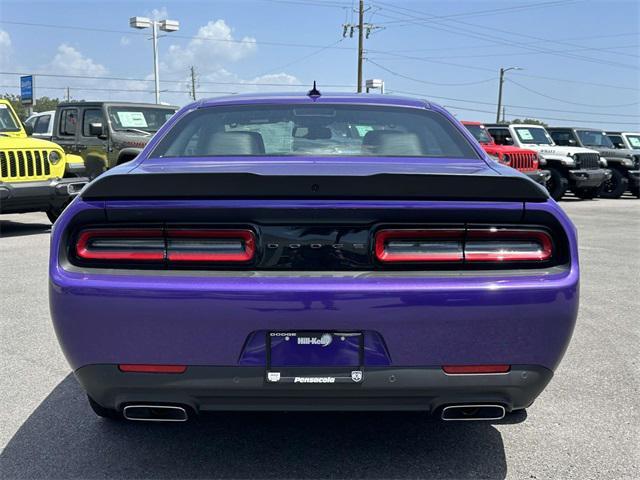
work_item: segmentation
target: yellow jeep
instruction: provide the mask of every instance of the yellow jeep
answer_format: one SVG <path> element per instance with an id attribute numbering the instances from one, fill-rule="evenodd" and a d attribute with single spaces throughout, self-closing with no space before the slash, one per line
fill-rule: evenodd
<path id="1" fill-rule="evenodd" d="M 26 132 L 10 103 L 6 100 L 0 99 L 0 213 L 20 213 L 38 211 L 46 212 L 49 219 L 53 222 L 71 200 L 88 181 L 83 177 L 85 169 L 83 159 L 76 155 L 65 154 L 64 150 L 57 144 L 47 141 L 28 137 Z"/>

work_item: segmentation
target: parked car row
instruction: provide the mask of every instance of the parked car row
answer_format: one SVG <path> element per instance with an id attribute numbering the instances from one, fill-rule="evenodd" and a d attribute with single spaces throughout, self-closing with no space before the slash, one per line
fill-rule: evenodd
<path id="1" fill-rule="evenodd" d="M 640 198 L 640 134 L 632 133 L 609 133 L 592 129 L 551 127 L 547 129 L 540 125 L 528 124 L 486 124 L 464 121 L 465 125 L 480 143 L 488 154 L 493 156 L 500 162 L 519 170 L 542 183 L 542 177 L 536 170 L 545 171 L 544 182 L 554 200 L 560 200 L 569 189 L 579 198 L 590 199 L 600 196 L 606 198 L 619 198 L 627 191 Z"/>
<path id="2" fill-rule="evenodd" d="M 83 188 L 87 181 L 84 177 L 84 163 L 81 157 L 66 153 L 60 145 L 38 138 L 29 138 L 15 111 L 7 100 L 0 99 L 0 213 L 19 213 L 35 211 L 44 211 L 52 222 L 57 218 L 72 198 Z"/>
<path id="3" fill-rule="evenodd" d="M 89 181 L 111 168 L 134 159 L 159 129 L 177 110 L 176 106 L 122 102 L 67 102 L 59 104 L 55 110 L 37 113 L 29 117 L 23 126 L 8 101 L 0 101 L 0 214 L 43 210 L 53 222 L 77 192 Z M 498 162 L 518 170 L 547 188 L 554 199 L 559 201 L 569 189 L 579 198 L 588 199 L 597 197 L 618 198 L 628 191 L 640 198 L 640 132 L 607 132 L 591 129 L 554 127 L 547 129 L 539 125 L 515 124 L 483 124 L 479 122 L 463 121 L 465 125 L 488 154 Z M 301 130 L 292 134 L 297 145 L 309 143 L 310 133 Z M 335 141 L 352 136 L 349 131 L 328 131 Z"/>
<path id="4" fill-rule="evenodd" d="M 0 99 L 0 213 L 22 213 L 36 211 L 44 211 L 52 223 L 76 195 L 88 182 L 110 168 L 134 159 L 155 133 L 178 108 L 152 104 L 100 102 L 69 102 L 58 105 L 56 110 L 37 113 L 29 117 L 23 125 L 9 101 Z"/>

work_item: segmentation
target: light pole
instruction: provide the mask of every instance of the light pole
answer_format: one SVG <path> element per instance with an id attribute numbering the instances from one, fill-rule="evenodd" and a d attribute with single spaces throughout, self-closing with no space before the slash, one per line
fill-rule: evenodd
<path id="1" fill-rule="evenodd" d="M 498 101 L 496 119 L 496 123 L 500 123 L 500 114 L 502 103 L 502 96 L 504 79 L 504 75 L 507 71 L 514 70 L 524 70 L 520 67 L 510 67 L 508 68 L 500 68 L 499 90 L 498 93 Z"/>
<path id="2" fill-rule="evenodd" d="M 157 41 L 158 39 L 158 29 L 167 32 L 174 32 L 179 30 L 179 22 L 175 20 L 153 20 L 146 17 L 137 17 L 130 17 L 129 23 L 131 28 L 141 29 L 152 28 L 152 40 L 153 46 L 154 66 L 155 90 L 155 100 L 156 104 L 160 104 L 159 66 Z"/>

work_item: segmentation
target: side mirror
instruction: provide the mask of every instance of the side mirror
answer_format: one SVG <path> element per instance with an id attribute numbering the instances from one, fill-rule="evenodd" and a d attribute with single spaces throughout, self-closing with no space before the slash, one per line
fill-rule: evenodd
<path id="1" fill-rule="evenodd" d="M 23 124 L 23 127 L 27 135 L 28 136 L 32 136 L 34 132 L 33 124 Z"/>
<path id="2" fill-rule="evenodd" d="M 624 144 L 625 143 L 620 142 L 618 143 L 616 143 L 615 146 L 619 149 L 624 149 L 626 148 Z"/>
<path id="3" fill-rule="evenodd" d="M 568 144 L 569 146 L 573 146 L 577 145 L 577 144 L 576 140 L 572 139 L 570 139 L 568 140 Z"/>
<path id="4" fill-rule="evenodd" d="M 90 123 L 89 126 L 89 134 L 92 136 L 101 137 L 105 135 L 103 125 L 102 123 Z"/>
<path id="5" fill-rule="evenodd" d="M 513 138 L 511 137 L 505 137 L 504 142 L 505 140 L 505 145 L 513 145 Z"/>

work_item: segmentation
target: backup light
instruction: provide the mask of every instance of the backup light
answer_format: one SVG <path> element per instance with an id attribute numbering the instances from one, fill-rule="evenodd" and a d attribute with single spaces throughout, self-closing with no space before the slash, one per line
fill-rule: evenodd
<path id="1" fill-rule="evenodd" d="M 463 240 L 464 230 L 435 230 L 382 230 L 377 233 L 375 239 L 375 253 L 378 260 L 384 262 L 463 262 Z"/>

